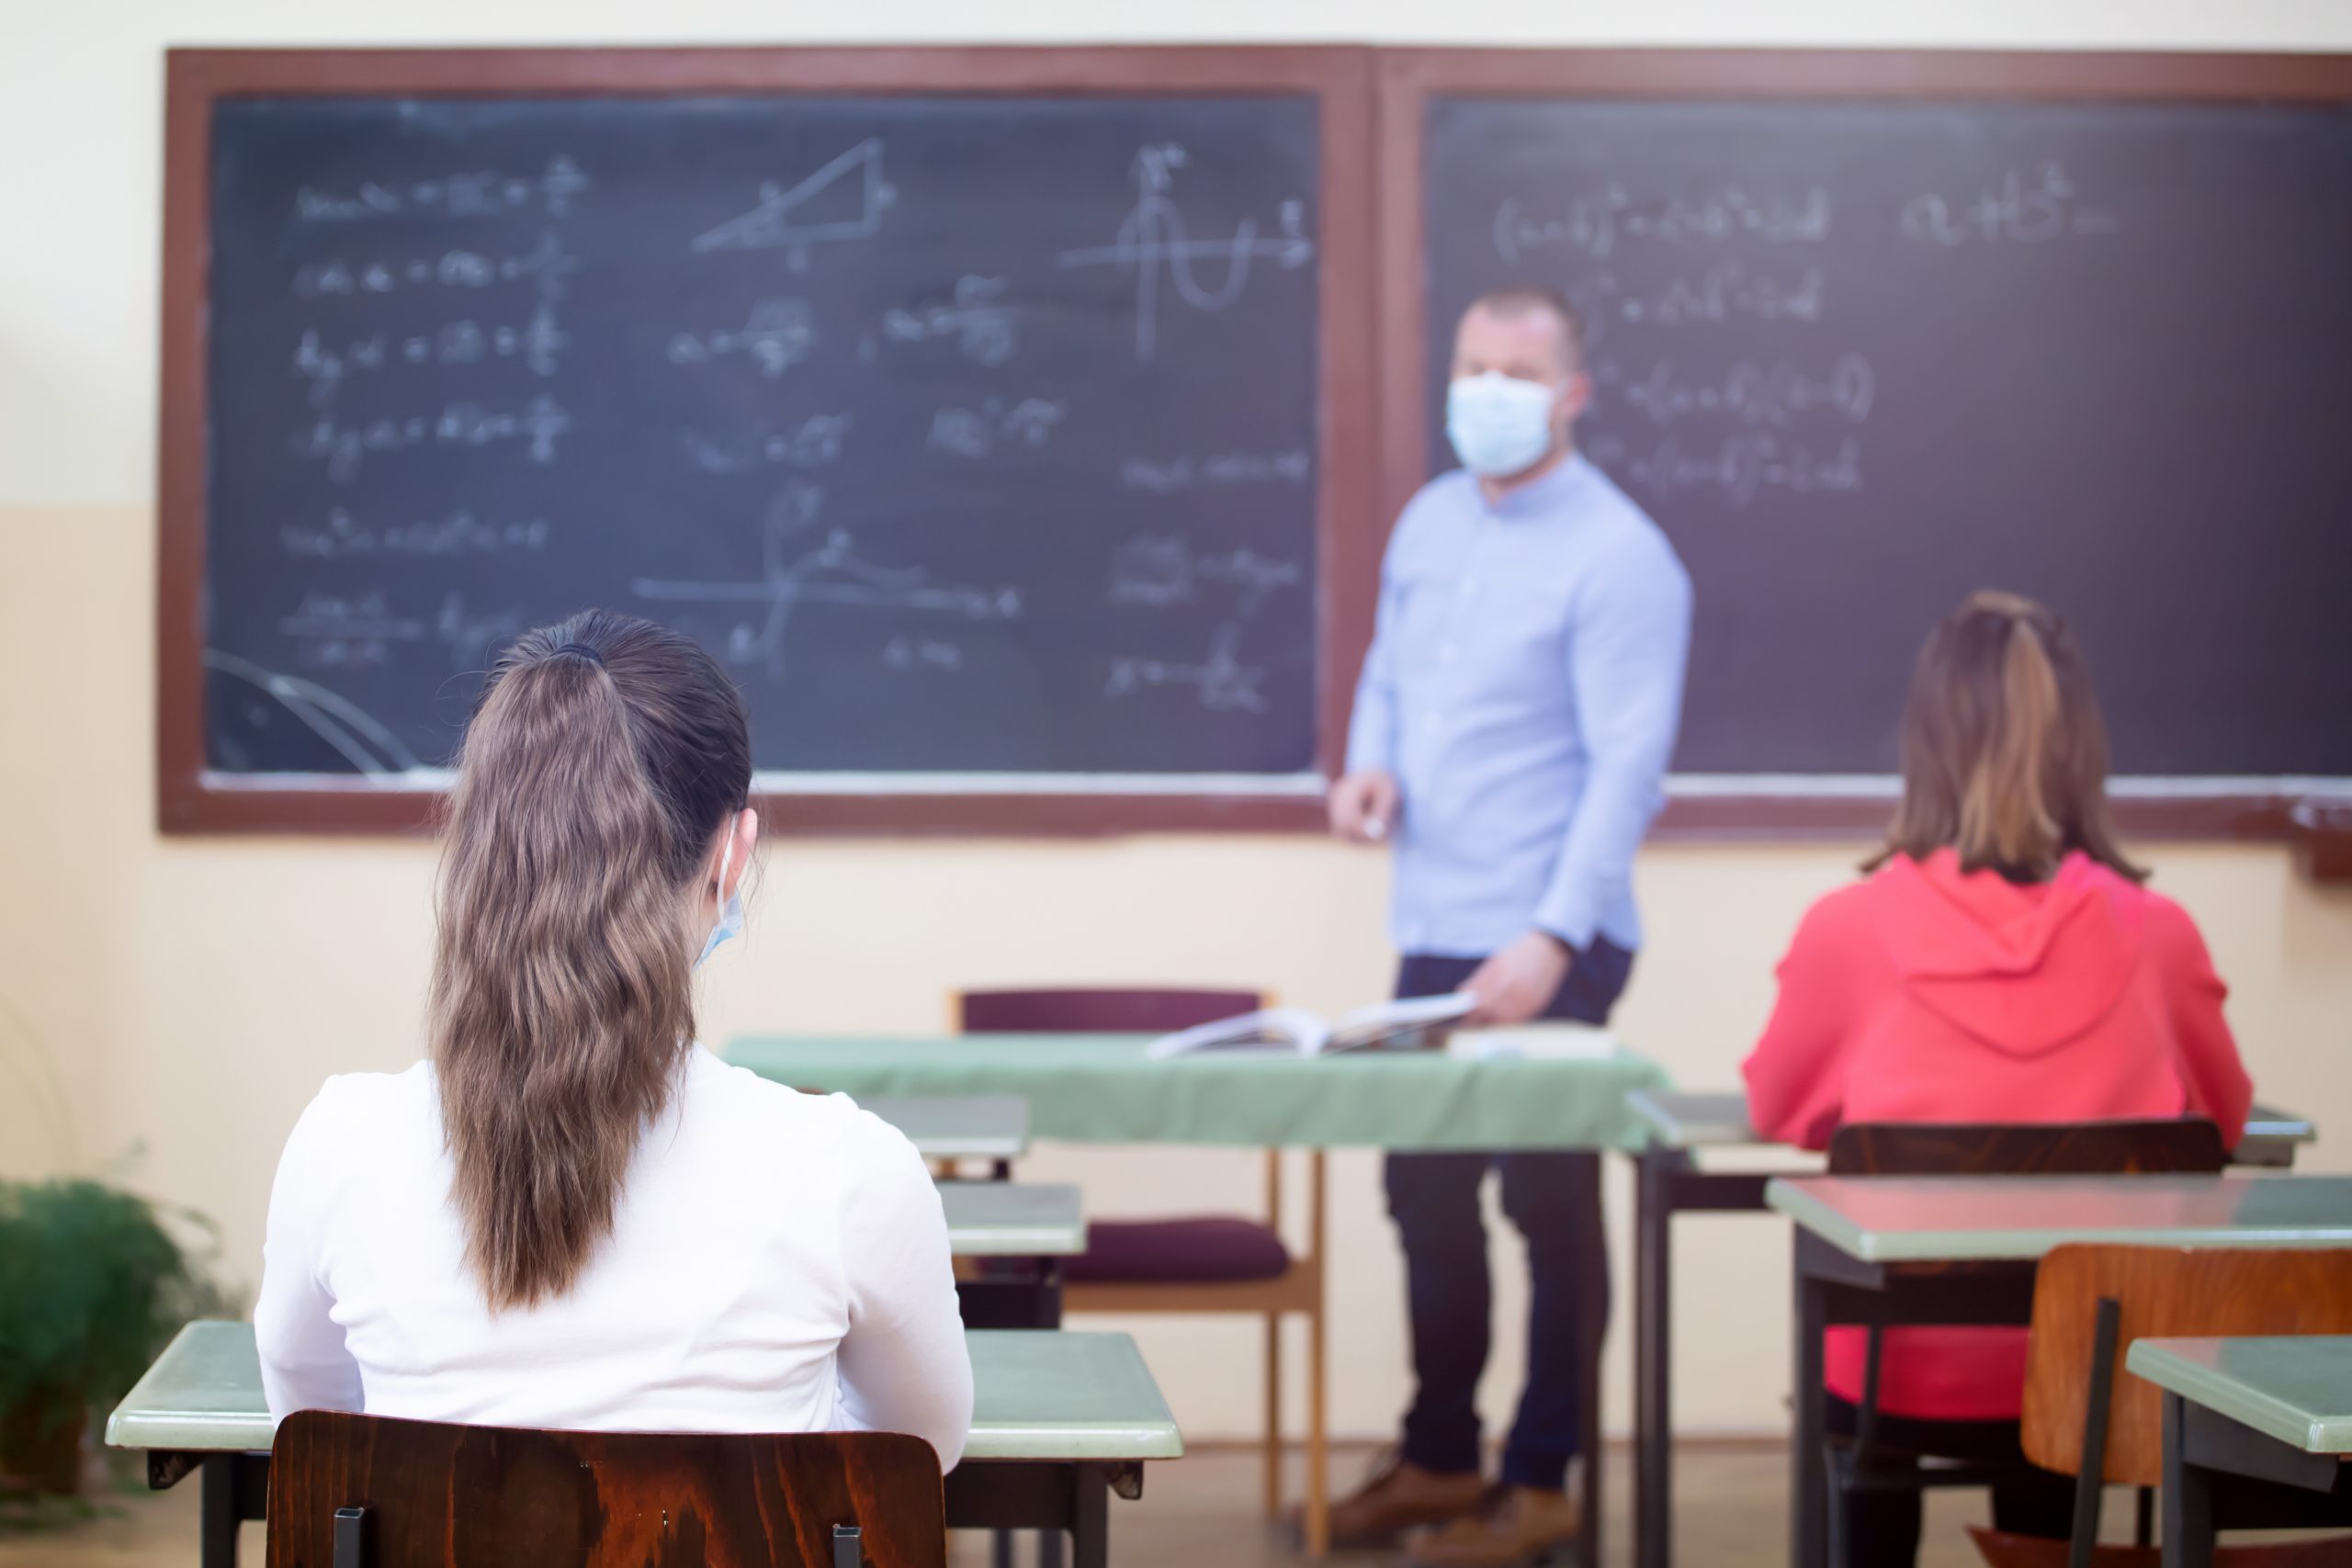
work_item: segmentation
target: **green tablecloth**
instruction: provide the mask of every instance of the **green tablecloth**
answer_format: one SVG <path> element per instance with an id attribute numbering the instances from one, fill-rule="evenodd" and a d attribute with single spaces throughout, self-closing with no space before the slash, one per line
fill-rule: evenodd
<path id="1" fill-rule="evenodd" d="M 1661 1067 L 1630 1053 L 1588 1060 L 1475 1060 L 1435 1053 L 1360 1054 L 1317 1059 L 1254 1053 L 1206 1054 L 1160 1063 L 1146 1060 L 1147 1037 L 1127 1035 L 1006 1034 L 919 1038 L 762 1036 L 738 1038 L 726 1050 L 726 1059 L 777 1081 L 858 1097 L 1012 1094 L 1027 1100 L 1033 1136 L 1079 1142 L 1408 1149 L 1616 1149 L 1640 1146 L 1645 1134 L 1625 1108 L 1628 1092 L 1667 1084 Z"/>

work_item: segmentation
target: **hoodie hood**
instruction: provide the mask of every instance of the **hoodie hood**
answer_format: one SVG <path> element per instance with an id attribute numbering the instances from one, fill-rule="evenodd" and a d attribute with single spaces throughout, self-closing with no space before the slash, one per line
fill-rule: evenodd
<path id="1" fill-rule="evenodd" d="M 2045 1055 L 2079 1038 L 2119 1007 L 2143 953 L 2146 894 L 2138 885 L 2078 852 L 2068 855 L 2049 883 L 2018 886 L 1988 870 L 1963 874 L 1955 852 L 1944 848 L 1922 862 L 1898 854 L 1872 877 L 1882 897 L 1878 932 L 1904 987 L 1914 998 L 1988 1048 L 2017 1058 Z"/>

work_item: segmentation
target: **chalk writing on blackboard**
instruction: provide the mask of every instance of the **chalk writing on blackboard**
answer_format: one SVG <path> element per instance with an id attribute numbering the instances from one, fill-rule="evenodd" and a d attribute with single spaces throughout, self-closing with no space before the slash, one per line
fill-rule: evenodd
<path id="1" fill-rule="evenodd" d="M 742 327 L 697 332 L 682 330 L 672 336 L 667 355 L 673 365 L 695 367 L 741 354 L 756 365 L 766 378 L 779 378 L 787 368 L 806 359 L 819 340 L 808 301 L 801 299 L 764 299 L 754 302 Z"/>
<path id="2" fill-rule="evenodd" d="M 356 771 L 364 774 L 399 773 L 420 768 L 420 760 L 393 732 L 351 701 L 312 681 L 272 671 L 222 650 L 207 649 L 202 656 L 205 668 L 241 682 L 252 696 L 266 700 L 272 710 L 283 710 L 343 757 Z"/>
<path id="3" fill-rule="evenodd" d="M 967 275 L 957 281 L 952 301 L 888 310 L 883 321 L 884 334 L 893 342 L 916 343 L 953 337 L 966 355 L 991 368 L 1012 358 L 1019 342 L 1011 313 L 1001 302 L 1009 284 L 1007 279 Z"/>
<path id="4" fill-rule="evenodd" d="M 1900 231 L 1909 239 L 1947 248 L 1971 243 L 2039 244 L 2072 236 L 2098 236 L 2115 232 L 2118 221 L 2109 210 L 2083 204 L 2064 170 L 2053 162 L 2029 177 L 2012 170 L 1971 196 L 1953 200 L 1939 193 L 1926 193 L 1905 204 L 1899 218 Z"/>
<path id="5" fill-rule="evenodd" d="M 542 304 L 523 325 L 481 322 L 468 319 L 445 323 L 431 331 L 394 336 L 380 333 L 330 345 L 316 330 L 306 331 L 293 355 L 293 368 L 309 385 L 309 400 L 314 407 L 330 407 L 347 377 L 381 371 L 389 366 L 463 366 L 514 359 L 543 377 L 552 377 L 570 341 L 549 307 Z"/>
<path id="6" fill-rule="evenodd" d="M 294 451 L 302 457 L 325 461 L 330 479 L 339 484 L 351 481 L 366 455 L 397 453 L 427 446 L 482 447 L 511 442 L 524 443 L 531 461 L 548 466 L 556 461 L 558 439 L 570 430 L 570 417 L 554 399 L 541 394 L 521 408 L 493 409 L 472 403 L 448 403 L 435 415 L 415 415 L 347 423 L 330 419 L 319 421 L 294 439 Z"/>
<path id="7" fill-rule="evenodd" d="M 1267 484 L 1304 485 L 1312 475 L 1311 457 L 1305 449 L 1276 453 L 1224 452 L 1198 461 L 1188 456 L 1167 458 L 1130 458 L 1121 462 L 1120 481 L 1123 487 L 1167 496 L 1199 485 L 1227 486 Z"/>
<path id="8" fill-rule="evenodd" d="M 1745 507 L 1768 490 L 1806 494 L 1854 494 L 1863 488 L 1859 443 L 1848 438 L 1826 453 L 1760 433 L 1735 434 L 1710 449 L 1685 448 L 1670 436 L 1645 452 L 1633 452 L 1616 436 L 1599 436 L 1584 444 L 1589 457 L 1617 479 L 1662 497 L 1700 490 L 1720 492 L 1732 505 Z"/>
<path id="9" fill-rule="evenodd" d="M 1219 626 L 1204 661 L 1185 663 L 1139 657 L 1126 657 L 1114 660 L 1105 688 L 1105 698 L 1119 699 L 1156 688 L 1189 687 L 1196 691 L 1200 706 L 1214 711 L 1264 712 L 1263 669 L 1241 664 L 1238 659 L 1239 626 L 1230 623 Z"/>
<path id="10" fill-rule="evenodd" d="M 952 672 L 963 668 L 963 651 L 960 645 L 938 638 L 895 637 L 885 646 L 881 660 L 884 667 L 894 670 Z"/>
<path id="11" fill-rule="evenodd" d="M 1182 144 L 1165 143 L 1141 148 L 1131 166 L 1139 198 L 1122 222 L 1114 244 L 1064 251 L 1057 259 L 1063 268 L 1112 265 L 1135 270 L 1136 279 L 1136 341 L 1137 362 L 1148 364 L 1156 359 L 1159 298 L 1162 270 L 1182 301 L 1204 312 L 1223 310 L 1238 298 L 1248 281 L 1251 258 L 1269 257 L 1286 271 L 1308 265 L 1315 256 L 1315 241 L 1306 232 L 1304 201 L 1285 199 L 1279 209 L 1280 235 L 1260 240 L 1255 220 L 1243 218 L 1228 241 L 1188 239 L 1184 216 L 1171 195 L 1176 172 L 1188 159 Z M 1214 290 L 1202 286 L 1193 273 L 1195 259 L 1224 259 L 1227 270 L 1223 282 Z"/>
<path id="12" fill-rule="evenodd" d="M 289 558 L 364 558 L 376 556 L 428 558 L 514 552 L 538 554 L 545 548 L 551 532 L 547 519 L 481 520 L 463 509 L 444 517 L 377 526 L 357 522 L 345 508 L 334 507 L 323 525 L 283 525 L 278 532 L 283 551 Z"/>
<path id="13" fill-rule="evenodd" d="M 572 198 L 590 187 L 590 182 L 570 157 L 560 154 L 550 159 L 542 173 L 530 176 L 490 171 L 461 172 L 443 178 L 401 182 L 366 182 L 350 191 L 322 191 L 305 185 L 295 193 L 295 215 L 307 222 L 345 222 L 399 218 L 462 219 L 507 216 L 537 207 L 552 218 L 567 214 Z"/>
<path id="14" fill-rule="evenodd" d="M 1733 260 L 1716 265 L 1696 279 L 1679 278 L 1649 286 L 1643 293 L 1623 293 L 1613 276 L 1603 275 L 1593 286 L 1595 292 L 1609 297 L 1615 314 L 1626 322 L 1665 326 L 1722 322 L 1738 317 L 1768 321 L 1818 321 L 1824 314 L 1826 281 L 1822 268 L 1777 273 Z"/>
<path id="15" fill-rule="evenodd" d="M 305 264 L 296 271 L 293 291 L 297 299 L 379 295 L 420 288 L 480 289 L 505 283 L 534 279 L 559 281 L 578 269 L 578 259 L 566 251 L 558 236 L 549 231 L 530 252 L 498 254 L 466 249 L 450 249 L 436 255 L 384 257 L 356 261 L 340 259 Z"/>
<path id="16" fill-rule="evenodd" d="M 1620 395 L 1662 425 L 1688 417 L 1722 413 L 1747 423 L 1781 425 L 1815 410 L 1839 414 L 1857 423 L 1868 418 L 1875 397 L 1875 379 L 1868 358 L 1849 352 L 1817 376 L 1784 362 L 1766 366 L 1742 359 L 1718 376 L 1686 378 L 1671 362 L 1660 362 L 1622 389 Z"/>
<path id="17" fill-rule="evenodd" d="M 764 467 L 818 468 L 838 460 L 853 422 L 850 413 L 812 415 L 796 424 L 727 439 L 693 429 L 680 432 L 688 467 L 698 472 L 718 475 L 742 473 Z"/>
<path id="18" fill-rule="evenodd" d="M 1499 259 L 1515 264 L 1532 252 L 1568 249 L 1597 259 L 1609 257 L 1621 244 L 1639 239 L 1674 246 L 1704 246 L 1751 238 L 1777 244 L 1818 244 L 1827 240 L 1833 223 L 1830 192 L 1817 186 L 1797 193 L 1757 192 L 1733 186 L 1702 194 L 1641 198 L 1613 182 L 1602 190 L 1577 197 L 1562 212 L 1532 214 L 1517 197 L 1501 202 L 1493 223 L 1494 243 Z"/>
<path id="19" fill-rule="evenodd" d="M 760 663 L 773 678 L 786 674 L 786 635 L 797 612 L 807 604 L 945 614 L 973 620 L 1019 619 L 1023 607 L 1019 591 L 1009 587 L 993 590 L 933 583 L 924 569 L 882 567 L 857 555 L 848 531 L 832 529 L 820 546 L 795 556 L 796 509 L 771 509 L 764 532 L 763 573 L 756 580 L 686 581 L 639 578 L 631 585 L 636 596 L 659 602 L 715 604 L 740 604 L 761 607 L 761 619 L 734 624 L 727 635 L 726 654 L 739 663 Z"/>
<path id="20" fill-rule="evenodd" d="M 1201 584 L 1226 585 L 1238 591 L 1238 608 L 1243 615 L 1253 614 L 1270 593 L 1302 583 L 1305 571 L 1300 562 L 1270 558 L 1245 546 L 1225 552 L 1197 551 L 1178 536 L 1143 535 L 1128 540 L 1113 557 L 1110 602 L 1114 604 L 1136 604 L 1161 607 L 1193 602 Z"/>
<path id="21" fill-rule="evenodd" d="M 785 249 L 795 270 L 804 269 L 812 244 L 867 239 L 878 231 L 884 212 L 894 204 L 898 193 L 883 177 L 884 143 L 880 138 L 866 139 L 790 186 L 764 183 L 752 209 L 695 237 L 689 248 L 697 254 L 730 251 Z"/>
<path id="22" fill-rule="evenodd" d="M 1011 403 L 993 398 L 986 400 L 980 408 L 953 407 L 937 411 L 931 426 L 927 444 L 933 449 L 973 459 L 986 458 L 1001 446 L 1034 448 L 1045 446 L 1054 428 L 1067 417 L 1067 404 L 1048 399 L 1028 398 Z"/>

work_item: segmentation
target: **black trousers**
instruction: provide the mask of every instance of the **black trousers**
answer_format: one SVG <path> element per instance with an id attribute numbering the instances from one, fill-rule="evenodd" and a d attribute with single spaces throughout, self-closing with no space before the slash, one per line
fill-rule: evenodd
<path id="1" fill-rule="evenodd" d="M 1880 1414 L 1877 1443 L 1886 1450 L 1880 1469 L 1917 1470 L 1920 1455 L 2022 1466 L 2018 1479 L 1991 1487 L 1994 1528 L 2007 1532 L 2059 1539 L 2070 1537 L 2075 1485 L 2074 1478 L 2029 1467 L 2019 1446 L 2019 1425 L 2014 1421 L 1939 1421 Z M 1850 1494 L 1847 1500 L 1848 1560 L 1831 1568 L 1899 1568 L 1916 1562 L 1922 1527 L 1922 1495 L 1915 1491 Z M 1833 1394 L 1828 1399 L 1827 1427 L 1834 1435 L 1851 1437 L 1857 1428 L 1858 1406 Z"/>
<path id="2" fill-rule="evenodd" d="M 1491 1344 L 1491 1287 L 1479 1190 L 1489 1170 L 1499 1172 L 1503 1211 L 1524 1238 L 1531 1280 L 1526 1382 L 1503 1458 L 1501 1478 L 1508 1483 L 1559 1490 L 1584 1436 L 1577 1428 L 1581 1388 L 1582 1215 L 1593 1212 L 1600 1176 L 1599 1155 L 1580 1152 L 1436 1152 L 1391 1154 L 1385 1164 L 1388 1205 L 1405 1252 L 1416 1391 L 1403 1424 L 1402 1452 L 1407 1461 L 1441 1473 L 1469 1473 L 1480 1470 L 1476 1392 Z M 1633 953 L 1599 938 L 1574 958 L 1569 975 L 1544 1017 L 1603 1024 L 1630 974 Z M 1399 968 L 1397 997 L 1437 995 L 1459 989 L 1479 964 L 1476 959 L 1408 955 Z"/>

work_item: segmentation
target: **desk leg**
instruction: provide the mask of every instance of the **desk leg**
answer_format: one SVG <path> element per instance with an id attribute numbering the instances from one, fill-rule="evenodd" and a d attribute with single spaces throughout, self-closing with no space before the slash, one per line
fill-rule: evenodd
<path id="1" fill-rule="evenodd" d="M 1579 1227 L 1584 1239 L 1585 1255 L 1581 1273 L 1579 1425 L 1582 1439 L 1583 1506 L 1577 1555 L 1578 1568 L 1600 1568 L 1605 1506 L 1605 1437 L 1601 1374 L 1609 1302 L 1609 1253 L 1602 1190 L 1604 1172 L 1600 1154 L 1581 1156 L 1590 1163 Z"/>
<path id="2" fill-rule="evenodd" d="M 1823 1381 L 1827 1286 L 1809 1275 L 1799 1263 L 1794 1269 L 1793 1397 L 1796 1416 L 1791 1450 L 1791 1568 L 1826 1568 L 1826 1394 Z"/>
<path id="3" fill-rule="evenodd" d="M 2168 1392 L 2163 1395 L 2164 1462 L 2162 1560 L 2165 1568 L 2211 1568 L 2215 1547 L 2211 1476 L 2185 1461 L 2185 1406 L 2181 1396 Z"/>
<path id="4" fill-rule="evenodd" d="M 237 1454 L 218 1452 L 202 1461 L 200 1478 L 199 1568 L 237 1568 L 240 1523 L 237 1506 Z"/>
<path id="5" fill-rule="evenodd" d="M 1672 1473 L 1670 1392 L 1671 1280 L 1671 1173 L 1689 1160 L 1681 1151 L 1650 1148 L 1634 1156 L 1635 1201 L 1634 1356 L 1635 1359 L 1634 1561 L 1636 1568 L 1668 1568 L 1672 1559 Z"/>
<path id="6" fill-rule="evenodd" d="M 1081 1464 L 1076 1468 L 1072 1526 L 1069 1532 L 1072 1549 L 1072 1568 L 1106 1568 L 1109 1476 L 1102 1465 Z M 1043 1540 L 1058 1542 L 1058 1534 L 1050 1532 Z M 1041 1543 L 1041 1565 L 1044 1555 Z"/>

